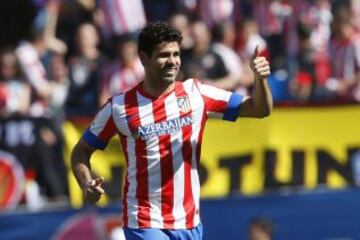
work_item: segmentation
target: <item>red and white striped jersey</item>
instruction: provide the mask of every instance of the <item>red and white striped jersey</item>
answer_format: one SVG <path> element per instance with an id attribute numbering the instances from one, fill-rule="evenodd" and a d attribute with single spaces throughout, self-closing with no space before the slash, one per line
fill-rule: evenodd
<path id="1" fill-rule="evenodd" d="M 106 103 L 97 115 L 92 124 L 84 134 L 83 139 L 92 146 L 102 150 L 112 136 L 117 133 L 120 137 L 122 146 L 127 162 L 127 170 L 123 201 L 123 220 L 126 227 L 135 228 L 189 229 L 194 227 L 200 222 L 199 213 L 200 186 L 198 171 L 200 156 L 202 137 L 206 119 L 211 116 L 235 122 L 243 97 L 240 95 L 209 86 L 192 79 L 181 82 L 176 82 L 174 90 L 157 98 L 148 95 L 142 88 L 142 83 L 126 93 L 114 96 Z"/>

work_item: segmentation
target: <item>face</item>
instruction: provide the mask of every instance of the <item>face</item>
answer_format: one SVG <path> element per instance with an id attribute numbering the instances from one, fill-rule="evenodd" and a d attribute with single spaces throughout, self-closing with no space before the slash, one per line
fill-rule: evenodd
<path id="1" fill-rule="evenodd" d="M 91 48 L 97 47 L 99 39 L 98 38 L 98 34 L 96 29 L 93 25 L 89 24 L 84 24 L 79 27 L 77 35 L 77 43 L 80 49 Z"/>
<path id="2" fill-rule="evenodd" d="M 148 56 L 142 52 L 141 57 L 147 76 L 152 81 L 160 81 L 168 83 L 171 83 L 175 81 L 178 74 L 181 63 L 180 54 L 180 50 L 178 42 L 170 42 L 168 43 L 162 43 L 158 45 L 152 52 L 151 56 Z"/>
<path id="3" fill-rule="evenodd" d="M 118 46 L 118 54 L 121 60 L 125 66 L 130 65 L 137 59 L 138 55 L 137 50 L 137 46 L 135 42 L 126 42 Z"/>
<path id="4" fill-rule="evenodd" d="M 17 69 L 16 64 L 16 59 L 15 55 L 11 53 L 7 53 L 0 57 L 0 74 L 1 78 L 8 80 L 16 77 L 17 72 L 16 74 Z"/>
<path id="5" fill-rule="evenodd" d="M 206 25 L 202 22 L 197 22 L 192 25 L 192 36 L 194 40 L 194 43 L 196 47 L 207 47 L 209 44 L 211 39 L 210 34 Z"/>

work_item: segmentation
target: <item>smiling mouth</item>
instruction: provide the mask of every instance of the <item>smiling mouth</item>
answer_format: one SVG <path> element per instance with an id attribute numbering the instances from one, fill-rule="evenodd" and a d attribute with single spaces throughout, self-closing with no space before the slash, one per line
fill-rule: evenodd
<path id="1" fill-rule="evenodd" d="M 175 74 L 177 70 L 176 68 L 168 68 L 170 69 L 166 69 L 165 68 L 164 73 L 169 74 Z"/>

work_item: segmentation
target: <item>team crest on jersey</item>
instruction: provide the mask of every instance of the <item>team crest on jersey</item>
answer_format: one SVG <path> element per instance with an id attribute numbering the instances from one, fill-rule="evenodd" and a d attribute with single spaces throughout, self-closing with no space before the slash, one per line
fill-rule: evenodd
<path id="1" fill-rule="evenodd" d="M 189 98 L 186 96 L 182 96 L 177 98 L 177 104 L 180 110 L 180 112 L 185 113 L 187 113 L 191 111 L 191 106 Z"/>

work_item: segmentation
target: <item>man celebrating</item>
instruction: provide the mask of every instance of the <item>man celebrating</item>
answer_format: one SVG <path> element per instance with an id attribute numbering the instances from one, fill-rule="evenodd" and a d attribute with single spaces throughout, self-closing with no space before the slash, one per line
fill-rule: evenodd
<path id="1" fill-rule="evenodd" d="M 272 107 L 272 99 L 266 78 L 270 73 L 269 65 L 265 58 L 259 56 L 256 48 L 251 66 L 255 76 L 255 86 L 251 97 L 246 97 L 203 84 L 196 79 L 188 79 L 183 82 L 175 81 L 181 64 L 180 53 L 181 33 L 162 21 L 148 25 L 139 34 L 138 51 L 145 70 L 145 80 L 134 88 L 124 93 L 112 97 L 100 110 L 92 124 L 86 131 L 73 150 L 71 161 L 74 174 L 83 191 L 86 202 L 95 203 L 104 192 L 101 186 L 103 178 L 93 179 L 90 173 L 90 158 L 95 149 L 104 149 L 111 137 L 117 133 L 120 138 L 127 165 L 127 171 L 123 199 L 123 217 L 125 237 L 129 240 L 168 240 L 172 239 L 191 240 L 202 240 L 202 226 L 200 222 L 199 211 L 200 187 L 198 171 L 203 130 L 208 117 L 215 117 L 234 122 L 238 116 L 262 118 L 270 114 Z"/>

